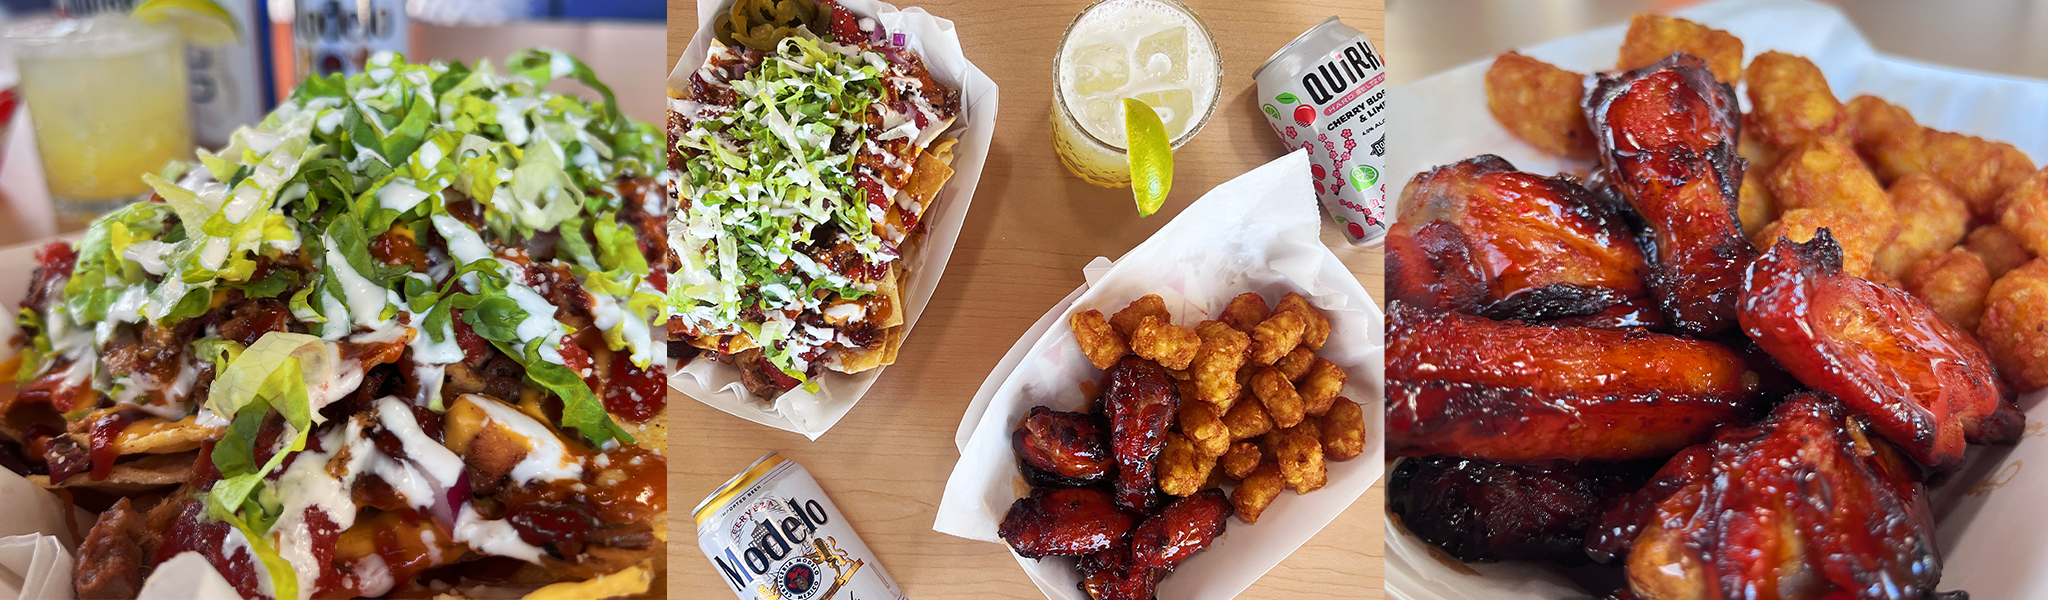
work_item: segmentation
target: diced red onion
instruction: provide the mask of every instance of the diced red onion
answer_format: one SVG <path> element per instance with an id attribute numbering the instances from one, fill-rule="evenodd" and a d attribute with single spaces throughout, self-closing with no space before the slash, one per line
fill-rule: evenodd
<path id="1" fill-rule="evenodd" d="M 882 44 L 887 38 L 887 32 L 884 26 L 877 21 L 874 28 L 871 33 L 871 37 L 870 42 L 876 44 Z"/>
<path id="2" fill-rule="evenodd" d="M 905 47 L 907 43 L 906 35 L 901 33 L 895 33 L 892 37 L 892 45 L 899 48 Z"/>

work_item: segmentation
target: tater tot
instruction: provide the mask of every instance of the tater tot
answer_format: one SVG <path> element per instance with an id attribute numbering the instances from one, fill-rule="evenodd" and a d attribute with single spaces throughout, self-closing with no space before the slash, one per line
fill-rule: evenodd
<path id="1" fill-rule="evenodd" d="M 1218 321 L 1206 321 L 1196 328 L 1201 344 L 1192 366 L 1197 391 L 1196 398 L 1212 406 L 1227 409 L 1229 404 L 1242 391 L 1236 373 L 1249 359 L 1250 337 Z"/>
<path id="2" fill-rule="evenodd" d="M 1840 136 L 1845 119 L 1844 107 L 1831 91 L 1824 75 L 1811 61 L 1802 57 L 1770 50 L 1754 58 L 1744 72 L 1748 84 L 1747 93 L 1753 108 L 1751 121 L 1764 141 L 1779 147 L 1796 147 L 1818 138 Z"/>
<path id="3" fill-rule="evenodd" d="M 1070 316 L 1070 326 L 1081 349 L 1095 367 L 1106 370 L 1112 366 L 1122 357 L 1131 352 L 1124 338 L 1114 330 L 1098 310 L 1090 310 L 1076 313 Z"/>
<path id="4" fill-rule="evenodd" d="M 1364 434 L 1366 425 L 1362 406 L 1348 399 L 1340 397 L 1335 400 L 1330 409 L 1320 420 L 1321 439 L 1326 457 L 1334 461 L 1346 461 L 1361 455 L 1365 450 Z"/>
<path id="5" fill-rule="evenodd" d="M 1256 293 L 1244 293 L 1233 298 L 1226 306 L 1219 320 L 1240 331 L 1250 333 L 1256 326 L 1270 317 L 1272 312 L 1263 297 Z"/>
<path id="6" fill-rule="evenodd" d="M 1220 460 L 1223 473 L 1232 479 L 1241 480 L 1251 475 L 1259 466 L 1263 457 L 1260 447 L 1254 442 L 1245 441 L 1233 444 L 1228 452 Z"/>
<path id="7" fill-rule="evenodd" d="M 1980 258 L 1964 249 L 1953 248 L 1945 252 L 1933 254 L 1916 264 L 1903 279 L 1904 288 L 1918 298 L 1946 320 L 1965 331 L 1976 331 L 1983 312 L 1985 299 L 1993 280 Z"/>
<path id="8" fill-rule="evenodd" d="M 1285 490 L 1288 485 L 1278 464 L 1272 461 L 1267 461 L 1262 463 L 1235 488 L 1231 491 L 1230 496 L 1236 516 L 1248 523 L 1255 523 L 1266 508 Z"/>
<path id="9" fill-rule="evenodd" d="M 1309 373 L 1309 369 L 1317 358 L 1312 351 L 1304 347 L 1298 347 L 1273 364 L 1273 368 L 1277 369 L 1291 381 L 1299 382 Z"/>
<path id="10" fill-rule="evenodd" d="M 1855 142 L 1858 150 L 1866 154 L 1872 153 L 1877 143 L 1890 137 L 1917 130 L 1919 126 L 1908 111 L 1874 96 L 1862 95 L 1853 99 L 1846 105 L 1847 131 Z"/>
<path id="11" fill-rule="evenodd" d="M 1185 370 L 1191 365 L 1201 346 L 1201 340 L 1194 330 L 1169 323 L 1154 316 L 1146 316 L 1132 336 L 1130 342 L 1131 351 L 1141 357 L 1155 361 L 1168 370 Z"/>
<path id="12" fill-rule="evenodd" d="M 1232 441 L 1231 431 L 1211 406 L 1200 402 L 1182 402 L 1177 413 L 1177 422 L 1182 433 L 1203 453 L 1210 456 L 1221 456 L 1229 450 Z"/>
<path id="13" fill-rule="evenodd" d="M 1258 437 L 1273 429 L 1274 423 L 1259 402 L 1238 402 L 1224 415 L 1223 419 L 1231 434 L 1232 442 Z"/>
<path id="14" fill-rule="evenodd" d="M 1275 427 L 1284 429 L 1300 423 L 1306 414 L 1306 403 L 1290 381 L 1278 371 L 1269 367 L 1261 369 L 1253 375 L 1253 386 L 1254 395 L 1262 405 Z"/>
<path id="15" fill-rule="evenodd" d="M 1683 19 L 1640 13 L 1633 17 L 1620 50 L 1617 70 L 1629 70 L 1651 65 L 1678 51 L 1704 59 L 1716 80 L 1733 86 L 1743 78 L 1743 45 L 1741 40 L 1732 34 Z"/>
<path id="16" fill-rule="evenodd" d="M 1166 309 L 1163 298 L 1155 294 L 1148 294 L 1137 299 L 1110 317 L 1109 321 L 1116 330 L 1127 338 L 1133 336 L 1146 317 L 1157 317 L 1161 322 L 1172 322 L 1171 313 Z"/>
<path id="17" fill-rule="evenodd" d="M 1845 141 L 1834 138 L 1822 138 L 1801 146 L 1785 154 L 1764 182 L 1782 210 L 1809 208 L 1826 208 L 1866 216 L 1882 221 L 1896 221 L 1890 197 L 1871 172 Z"/>
<path id="18" fill-rule="evenodd" d="M 1306 320 L 1296 313 L 1290 312 L 1277 312 L 1249 332 L 1252 340 L 1251 351 L 1252 363 L 1263 367 L 1273 365 L 1279 359 L 1299 346 L 1306 330 Z"/>
<path id="19" fill-rule="evenodd" d="M 1216 457 L 1200 452 L 1188 438 L 1169 431 L 1165 436 L 1165 442 L 1158 457 L 1158 481 L 1161 491 L 1174 496 L 1189 496 L 1204 488 L 1217 461 Z"/>
<path id="20" fill-rule="evenodd" d="M 1311 417 L 1321 417 L 1329 410 L 1334 400 L 1338 397 L 1347 378 L 1347 373 L 1340 367 L 1325 359 L 1317 358 L 1306 377 L 1296 389 L 1305 403 L 1305 413 Z"/>
<path id="21" fill-rule="evenodd" d="M 1874 259 L 1881 243 L 1865 232 L 1873 226 L 1858 221 L 1855 217 L 1835 210 L 1803 208 L 1785 211 L 1777 221 L 1765 227 L 1752 242 L 1760 252 L 1774 245 L 1781 239 L 1788 238 L 1794 242 L 1803 243 L 1811 240 L 1819 229 L 1828 229 L 1832 237 L 1842 249 L 1843 273 L 1855 277 L 1870 278 L 1874 270 Z"/>
<path id="22" fill-rule="evenodd" d="M 2038 258 L 2009 272 L 1992 285 L 1986 300 L 1986 308 L 1978 333 L 2003 376 L 2021 393 L 2030 393 L 2048 386 L 2048 261 Z"/>
<path id="23" fill-rule="evenodd" d="M 2000 201 L 1999 224 L 2012 234 L 2023 247 L 2036 256 L 2048 255 L 2048 170 L 2035 173 L 2014 186 Z"/>
<path id="24" fill-rule="evenodd" d="M 1303 433 L 1289 430 L 1268 433 L 1265 445 L 1272 453 L 1288 486 L 1303 494 L 1319 489 L 1327 483 L 1327 468 L 1319 439 Z"/>
<path id="25" fill-rule="evenodd" d="M 1888 136 L 1874 142 L 1869 153 L 1878 175 L 1888 182 L 1911 173 L 1926 173 L 1953 187 L 1971 207 L 1973 215 L 1985 219 L 1997 219 L 1998 200 L 2007 190 L 2028 178 L 2034 168 L 2031 159 L 2012 145 L 1969 136 L 1921 127 Z"/>
<path id="26" fill-rule="evenodd" d="M 1327 341 L 1331 331 L 1330 320 L 1298 293 L 1289 292 L 1275 307 L 1275 312 L 1292 312 L 1301 316 L 1305 324 L 1304 332 L 1300 344 L 1312 350 L 1320 350 Z"/>
<path id="27" fill-rule="evenodd" d="M 1320 423 L 1318 419 L 1312 418 L 1306 418 L 1300 423 L 1292 427 L 1280 430 L 1274 433 L 1296 434 L 1306 436 L 1312 439 L 1320 440 L 1321 435 L 1320 430 Z"/>
<path id="28" fill-rule="evenodd" d="M 1585 75 L 1565 70 L 1512 51 L 1498 56 L 1486 74 L 1485 81 L 1488 108 L 1498 122 L 1511 133 L 1545 153 L 1581 160 L 1591 160 L 1597 157 L 1597 148 L 1580 102 L 1584 89 Z"/>
<path id="29" fill-rule="evenodd" d="M 2035 256 L 2023 246 L 2018 237 L 2000 225 L 1988 224 L 1973 229 L 1965 238 L 1964 247 L 1981 258 L 1994 281 L 2001 278 L 2009 271 L 2032 260 Z"/>
<path id="30" fill-rule="evenodd" d="M 1771 195 L 1763 181 L 1765 177 L 1763 169 L 1752 167 L 1744 176 L 1738 191 L 1737 215 L 1744 235 L 1753 239 L 1768 224 L 1777 219 L 1778 215 L 1777 203 Z"/>
<path id="31" fill-rule="evenodd" d="M 1955 246 L 1967 232 L 1970 215 L 1967 203 L 1948 186 L 1925 174 L 1911 174 L 1897 179 L 1888 190 L 1901 228 L 1891 242 L 1881 247 L 1875 258 L 1877 268 L 1895 278 L 1903 278 L 1914 264 L 1925 258 Z"/>

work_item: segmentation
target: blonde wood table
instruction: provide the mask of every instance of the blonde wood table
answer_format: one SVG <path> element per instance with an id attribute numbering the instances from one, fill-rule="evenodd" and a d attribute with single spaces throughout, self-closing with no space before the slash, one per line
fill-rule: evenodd
<path id="1" fill-rule="evenodd" d="M 1287 41 L 1332 14 L 1369 34 L 1384 49 L 1380 0 L 1186 0 L 1207 22 L 1224 57 L 1222 103 L 1205 130 L 1176 154 L 1176 182 L 1164 208 L 1152 218 L 1137 219 L 1129 191 L 1096 189 L 1067 174 L 1052 151 L 1048 128 L 1055 47 L 1065 26 L 1086 4 L 1085 0 L 943 1 L 909 2 L 956 23 L 970 59 L 1000 86 L 1002 99 L 996 134 L 969 216 L 940 286 L 899 357 L 851 413 L 818 441 L 756 425 L 671 392 L 669 598 L 714 600 L 731 594 L 696 545 L 689 508 L 769 450 L 806 465 L 896 581 L 913 598 L 1042 598 L 1003 546 L 936 533 L 931 529 L 945 481 L 958 457 L 952 441 L 964 409 L 991 368 L 1038 317 L 1083 282 L 1081 268 L 1095 256 L 1118 257 L 1138 244 L 1210 188 L 1285 153 L 1254 102 L 1253 70 Z M 1377 487 L 1252 587 L 1241 598 L 1382 598 L 1382 488 Z M 1326 222 L 1322 236 L 1375 296 L 1382 296 L 1383 265 L 1379 251 L 1349 248 Z M 691 38 L 698 18 L 694 0 L 669 0 L 668 64 L 673 64 Z"/>

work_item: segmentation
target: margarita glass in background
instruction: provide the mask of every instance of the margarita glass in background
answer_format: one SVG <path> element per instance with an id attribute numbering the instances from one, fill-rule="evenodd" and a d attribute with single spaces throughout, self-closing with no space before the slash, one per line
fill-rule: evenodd
<path id="1" fill-rule="evenodd" d="M 5 37 L 15 56 L 20 76 L 19 90 L 30 114 L 59 230 L 78 230 L 100 215 L 146 197 L 152 192 L 140 176 L 158 171 L 174 160 L 189 160 L 193 153 L 184 44 L 176 30 L 143 23 L 124 14 L 109 12 L 87 18 L 41 19 L 10 27 Z"/>
<path id="2" fill-rule="evenodd" d="M 1191 9 L 1173 0 L 1101 0 L 1087 7 L 1065 30 L 1055 61 L 1056 96 L 1051 117 L 1054 149 L 1068 170 L 1088 183 L 1104 187 L 1126 187 L 1131 185 L 1122 98 L 1134 98 L 1154 108 L 1175 150 L 1192 138 L 1208 120 L 1220 98 L 1221 57 L 1205 24 Z"/>

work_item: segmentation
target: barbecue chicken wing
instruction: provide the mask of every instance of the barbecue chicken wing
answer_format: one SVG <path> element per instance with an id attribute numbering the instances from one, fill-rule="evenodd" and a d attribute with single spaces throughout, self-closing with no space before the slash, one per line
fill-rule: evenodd
<path id="1" fill-rule="evenodd" d="M 1111 427 L 1111 448 L 1117 467 L 1115 482 L 1115 500 L 1118 507 L 1137 513 L 1149 513 L 1158 501 L 1156 462 L 1166 440 L 1165 435 L 1177 412 L 1179 403 L 1178 386 L 1156 362 L 1133 356 L 1126 356 L 1109 371 L 1111 382 L 1105 400 Z"/>
<path id="2" fill-rule="evenodd" d="M 1114 469 L 1105 434 L 1094 414 L 1055 411 L 1043 406 L 1033 408 L 1012 434 L 1013 449 L 1026 469 L 1026 476 L 1034 486 L 1077 487 L 1105 481 Z"/>
<path id="3" fill-rule="evenodd" d="M 1037 488 L 1027 497 L 1015 500 L 999 527 L 999 534 L 1019 555 L 1029 558 L 1048 556 L 1081 556 L 1111 548 L 1131 530 L 1138 517 L 1118 509 L 1106 492 L 1096 488 Z"/>
<path id="4" fill-rule="evenodd" d="M 1946 470 L 1960 466 L 1966 443 L 2005 443 L 2016 441 L 2025 421 L 1997 374 L 1984 347 L 1907 292 L 1841 274 L 1841 250 L 1825 230 L 1806 243 L 1779 242 L 1746 270 L 1739 314 L 1743 330 L 1803 384 L 1832 395 L 1871 420 L 1872 428 L 1930 467 Z"/>
<path id="5" fill-rule="evenodd" d="M 1650 264 L 1649 287 L 1674 330 L 1696 335 L 1716 334 L 1735 324 L 1735 304 L 1742 268 L 1756 253 L 1742 232 L 1737 213 L 1738 191 L 1747 164 L 1736 152 L 1739 122 L 1737 101 L 1730 86 L 1716 82 L 1701 59 L 1676 53 L 1650 66 L 1625 72 L 1601 74 L 1585 99 L 1585 108 L 1601 152 L 1602 168 L 1626 201 L 1643 218 L 1649 243 L 1644 249 Z"/>
<path id="6" fill-rule="evenodd" d="M 1403 192 L 1400 215 L 1389 231 L 1389 253 L 1396 281 L 1392 298 L 1423 308 L 1478 314 L 1499 319 L 1544 320 L 1593 315 L 1620 304 L 1646 300 L 1644 255 L 1619 217 L 1575 181 L 1520 172 L 1498 156 L 1484 155 L 1419 174 Z"/>
<path id="7" fill-rule="evenodd" d="M 1388 511 L 1399 516 L 1408 530 L 1457 558 L 1465 561 L 1551 560 L 1567 564 L 1584 564 L 1583 539 L 1589 527 L 1612 505 L 1638 487 L 1648 472 L 1633 464 L 1579 463 L 1554 469 L 1524 465 L 1511 465 L 1470 458 L 1440 456 L 1405 460 L 1393 470 L 1388 482 Z"/>
<path id="8" fill-rule="evenodd" d="M 1801 600 L 1829 598 L 1934 598 L 1941 571 L 1930 514 L 1917 493 L 1901 494 L 1902 487 L 1917 489 L 1919 483 L 1896 480 L 1884 462 L 1884 440 L 1864 435 L 1859 419 L 1824 394 L 1799 394 L 1780 406 L 1764 424 L 1722 433 L 1682 469 L 1691 473 L 1662 473 L 1684 481 L 1647 514 L 1625 564 L 1631 589 L 1642 599 L 1740 598 L 1760 600 Z"/>
<path id="9" fill-rule="evenodd" d="M 1386 417 L 1389 451 L 1398 455 L 1450 454 L 1500 461 L 1571 460 L 1625 460 L 1662 457 L 1708 438 L 1718 425 L 1747 417 L 1761 377 L 1741 354 L 1715 343 L 1647 332 L 1530 325 L 1455 314 L 1431 317 L 1396 303 L 1387 354 L 1388 402 Z"/>

